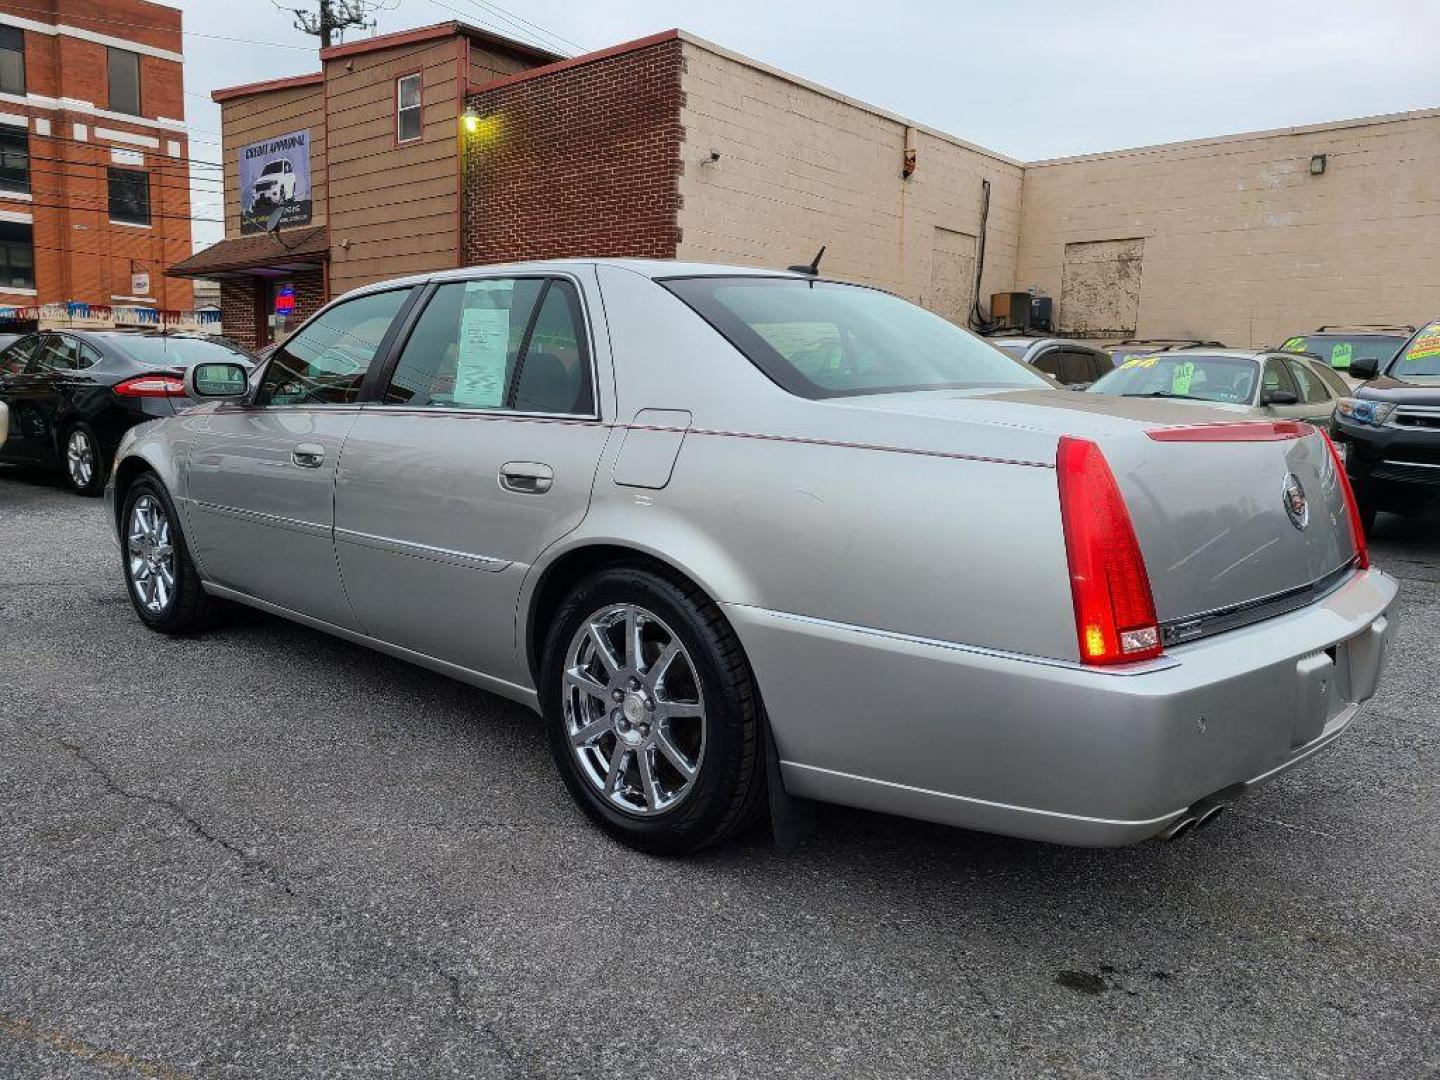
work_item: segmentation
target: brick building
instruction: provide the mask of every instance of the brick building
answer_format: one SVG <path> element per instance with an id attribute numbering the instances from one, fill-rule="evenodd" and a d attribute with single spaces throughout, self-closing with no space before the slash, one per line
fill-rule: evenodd
<path id="1" fill-rule="evenodd" d="M 676 30 L 566 60 L 455 22 L 326 49 L 316 74 L 219 91 L 225 135 L 227 239 L 175 268 L 175 273 L 221 277 L 226 328 L 258 344 L 272 340 L 325 299 L 358 284 L 410 272 L 516 259 L 573 256 L 655 256 L 775 267 L 806 261 L 824 244 L 826 273 L 887 287 L 963 324 L 993 292 L 1034 289 L 1054 297 L 1062 332 L 1196 337 L 1263 346 L 1318 322 L 1415 322 L 1432 315 L 1440 289 L 1440 265 L 1430 256 L 1440 239 L 1440 109 L 1028 164 L 881 110 Z M 258 230 L 239 171 L 251 148 L 303 130 L 309 133 L 310 211 L 270 235 Z"/>
<path id="2" fill-rule="evenodd" d="M 173 7 L 137 0 L 0 0 L 0 326 L 27 328 L 37 323 L 158 321 L 161 313 L 193 308 L 191 282 L 166 276 L 166 269 L 191 251 L 190 148 L 185 125 L 181 13 Z"/>

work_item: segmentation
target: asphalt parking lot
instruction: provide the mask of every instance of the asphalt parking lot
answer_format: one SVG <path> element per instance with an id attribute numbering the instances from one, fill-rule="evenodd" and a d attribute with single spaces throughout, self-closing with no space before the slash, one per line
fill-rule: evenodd
<path id="1" fill-rule="evenodd" d="M 263 615 L 243 612 L 202 639 L 172 641 L 144 631 L 130 609 L 98 501 L 77 499 L 44 474 L 0 470 L 0 1076 L 9 1077 L 614 1076 L 618 1077 L 1127 1076 L 1440 1076 L 1440 718 L 1433 643 L 1440 628 L 1440 531 L 1381 517 L 1375 561 L 1403 579 L 1400 628 L 1380 695 L 1340 745 L 1187 840 L 1115 850 L 1071 850 L 824 807 L 816 834 L 799 849 L 780 853 L 761 835 L 683 862 L 644 858 L 601 837 L 572 806 L 549 762 L 539 722 L 524 710 L 444 678 Z"/>

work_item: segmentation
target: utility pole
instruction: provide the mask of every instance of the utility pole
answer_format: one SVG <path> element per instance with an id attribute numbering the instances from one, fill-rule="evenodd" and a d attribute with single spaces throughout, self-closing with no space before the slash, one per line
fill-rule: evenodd
<path id="1" fill-rule="evenodd" d="M 349 28 L 370 28 L 376 25 L 373 15 L 377 10 L 389 10 L 394 5 L 380 0 L 315 0 L 318 10 L 313 11 L 306 8 L 285 8 L 278 0 L 274 0 L 276 8 L 293 12 L 295 28 L 306 34 L 319 37 L 321 48 L 329 48 Z"/>

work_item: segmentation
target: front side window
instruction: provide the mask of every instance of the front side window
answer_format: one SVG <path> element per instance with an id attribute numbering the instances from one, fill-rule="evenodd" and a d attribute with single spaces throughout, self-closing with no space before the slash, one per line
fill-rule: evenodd
<path id="1" fill-rule="evenodd" d="M 148 172 L 108 167 L 108 177 L 109 219 L 113 222 L 140 225 L 149 225 L 151 220 Z"/>
<path id="2" fill-rule="evenodd" d="M 108 103 L 110 111 L 135 115 L 141 115 L 140 68 L 139 54 L 110 46 L 107 50 L 108 83 L 109 91 Z"/>
<path id="3" fill-rule="evenodd" d="M 411 291 L 401 289 L 369 294 L 336 305 L 323 312 L 276 350 L 267 366 L 255 402 L 259 405 L 351 404 L 358 399 L 364 377 L 394 319 Z"/>
<path id="4" fill-rule="evenodd" d="M 1089 392 L 1132 397 L 1183 398 L 1230 403 L 1249 403 L 1256 384 L 1257 364 L 1251 359 L 1176 351 L 1129 357 L 1113 370 L 1092 384 Z"/>
<path id="5" fill-rule="evenodd" d="M 19 95 L 26 94 L 25 54 L 24 47 L 24 31 L 14 26 L 0 26 L 0 92 Z"/>
<path id="6" fill-rule="evenodd" d="M 658 282 L 694 310 L 773 381 L 791 393 L 809 398 L 948 389 L 1023 388 L 1043 389 L 1054 386 L 1033 370 L 1012 360 L 984 341 L 933 313 L 879 290 L 837 283 L 790 278 L 737 276 L 663 279 Z"/>
<path id="7" fill-rule="evenodd" d="M 9 222 L 0 222 L 0 288 L 31 290 L 35 289 L 33 231 L 33 226 L 27 223 Z"/>
<path id="8" fill-rule="evenodd" d="M 412 141 L 420 138 L 422 133 L 422 108 L 421 75 L 417 73 L 397 79 L 396 139 L 400 142 Z"/>
<path id="9" fill-rule="evenodd" d="M 1299 401 L 1299 391 L 1293 379 L 1280 360 L 1276 359 L 1269 359 L 1265 364 L 1263 376 L 1262 396 L 1259 404 L 1264 404 L 1267 396 L 1276 392 L 1288 392 L 1296 395 Z"/>
<path id="10" fill-rule="evenodd" d="M 9 125 L 0 125 L 0 191 L 27 193 L 31 191 L 30 174 L 30 161 L 28 143 L 28 132 L 26 128 Z"/>
<path id="11" fill-rule="evenodd" d="M 578 293 L 570 282 L 533 278 L 458 281 L 438 287 L 405 345 L 384 396 L 385 403 L 413 407 L 464 408 L 564 414 L 593 413 L 589 360 Z"/>

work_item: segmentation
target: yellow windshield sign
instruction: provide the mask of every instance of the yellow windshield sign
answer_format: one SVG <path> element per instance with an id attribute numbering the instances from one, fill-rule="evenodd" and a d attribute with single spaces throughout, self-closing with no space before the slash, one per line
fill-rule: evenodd
<path id="1" fill-rule="evenodd" d="M 1417 360 L 1440 356 L 1440 323 L 1432 323 L 1423 330 L 1415 339 L 1406 353 L 1406 360 Z"/>
<path id="2" fill-rule="evenodd" d="M 1306 339 L 1302 337 L 1292 337 L 1285 341 L 1281 348 L 1284 351 L 1300 353 L 1307 351 L 1306 346 Z"/>

